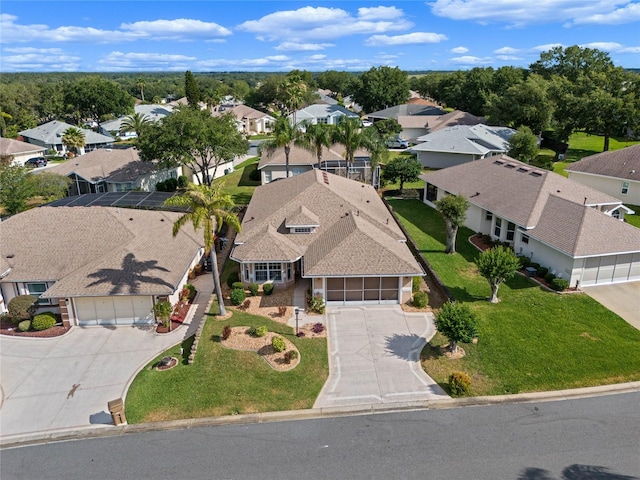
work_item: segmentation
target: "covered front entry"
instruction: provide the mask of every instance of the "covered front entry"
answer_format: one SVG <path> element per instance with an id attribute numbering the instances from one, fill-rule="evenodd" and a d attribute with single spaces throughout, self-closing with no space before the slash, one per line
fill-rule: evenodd
<path id="1" fill-rule="evenodd" d="M 336 278 L 326 278 L 326 284 L 325 299 L 327 305 L 362 305 L 399 304 L 399 291 L 401 286 L 399 277 L 338 277 Z"/>
<path id="2" fill-rule="evenodd" d="M 623 254 L 589 258 L 585 259 L 585 263 L 580 284 L 581 286 L 609 284 L 640 280 L 640 253 Z"/>
<path id="3" fill-rule="evenodd" d="M 154 324 L 154 317 L 152 311 L 153 305 L 152 296 L 113 296 L 109 297 L 80 297 L 73 300 L 78 326 L 113 325 Z"/>

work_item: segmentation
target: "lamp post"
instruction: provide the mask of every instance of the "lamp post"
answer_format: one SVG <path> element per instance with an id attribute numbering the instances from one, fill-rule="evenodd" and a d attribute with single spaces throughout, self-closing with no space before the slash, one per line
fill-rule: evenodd
<path id="1" fill-rule="evenodd" d="M 299 332 L 298 329 L 299 314 L 300 310 L 297 306 L 295 309 L 296 327 L 296 335 L 297 337 Z"/>

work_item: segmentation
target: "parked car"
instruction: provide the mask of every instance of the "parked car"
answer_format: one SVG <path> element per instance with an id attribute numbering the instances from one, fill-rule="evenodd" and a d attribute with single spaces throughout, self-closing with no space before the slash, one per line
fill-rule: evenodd
<path id="1" fill-rule="evenodd" d="M 371 121 L 367 120 L 362 120 L 361 125 L 362 123 L 362 127 L 369 127 L 373 125 L 373 123 Z"/>
<path id="2" fill-rule="evenodd" d="M 46 166 L 47 164 L 47 160 L 43 157 L 34 157 L 29 159 L 25 162 L 25 166 L 34 168 Z"/>
<path id="3" fill-rule="evenodd" d="M 397 136 L 393 138 L 392 138 L 387 141 L 387 147 L 390 148 L 401 148 L 405 149 L 410 147 L 409 141 Z"/>

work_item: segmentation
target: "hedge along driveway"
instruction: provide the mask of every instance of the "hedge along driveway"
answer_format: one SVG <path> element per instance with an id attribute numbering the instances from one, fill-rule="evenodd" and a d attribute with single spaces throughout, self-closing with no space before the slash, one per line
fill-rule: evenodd
<path id="1" fill-rule="evenodd" d="M 544 290 L 528 278 L 517 275 L 501 286 L 498 295 L 501 301 L 497 304 L 490 304 L 487 300 L 490 294 L 489 284 L 477 271 L 473 262 L 479 253 L 467 240 L 474 232 L 464 227 L 458 232 L 457 255 L 444 254 L 446 238 L 444 223 L 438 212 L 418 200 L 390 200 L 391 205 L 422 253 L 457 301 L 469 302 L 479 316 L 479 341 L 477 345 L 463 345 L 468 354 L 464 359 L 451 361 L 439 358 L 425 362 L 427 374 L 443 384 L 451 370 L 463 370 L 479 379 L 474 387 L 474 394 L 497 394 L 564 389 L 640 380 L 640 332 L 585 294 L 571 294 L 561 295 Z"/>

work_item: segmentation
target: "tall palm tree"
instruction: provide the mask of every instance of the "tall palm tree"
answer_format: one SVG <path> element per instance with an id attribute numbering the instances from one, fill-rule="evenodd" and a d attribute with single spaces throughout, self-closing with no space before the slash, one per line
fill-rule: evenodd
<path id="1" fill-rule="evenodd" d="M 346 168 L 345 176 L 348 177 L 348 168 L 353 165 L 355 153 L 358 149 L 365 147 L 366 139 L 362 131 L 359 118 L 354 118 L 343 116 L 339 120 L 333 132 L 333 142 L 341 144 L 345 147 L 344 157 L 346 161 Z"/>
<path id="2" fill-rule="evenodd" d="M 141 99 L 144 103 L 145 100 L 144 95 L 144 91 L 145 83 L 142 77 L 139 77 L 136 81 L 136 86 L 140 89 L 141 95 Z"/>
<path id="3" fill-rule="evenodd" d="M 307 86 L 303 79 L 298 74 L 288 75 L 279 87 L 277 94 L 284 107 L 285 113 L 292 115 L 293 125 L 296 126 L 296 111 L 301 108 L 305 101 L 307 94 Z"/>
<path id="4" fill-rule="evenodd" d="M 167 206 L 186 207 L 190 210 L 175 221 L 172 231 L 174 238 L 186 223 L 190 222 L 196 230 L 202 227 L 204 232 L 205 255 L 210 255 L 215 289 L 219 306 L 219 315 L 225 315 L 226 311 L 222 294 L 216 254 L 214 244 L 215 232 L 219 231 L 223 223 L 225 223 L 240 233 L 241 227 L 240 222 L 236 214 L 230 210 L 235 206 L 230 195 L 221 193 L 221 185 L 217 184 L 209 186 L 190 183 L 182 195 L 171 197 L 163 203 Z"/>
<path id="5" fill-rule="evenodd" d="M 261 144 L 260 149 L 266 151 L 268 155 L 269 155 L 279 148 L 284 148 L 285 158 L 286 177 L 289 177 L 289 157 L 291 146 L 300 136 L 300 131 L 289 120 L 287 116 L 283 115 L 277 117 L 273 130 L 273 138 L 267 140 Z"/>
<path id="6" fill-rule="evenodd" d="M 146 126 L 152 122 L 150 118 L 146 115 L 139 113 L 135 113 L 126 117 L 122 122 L 120 129 L 120 133 L 130 132 L 134 131 L 139 138 Z"/>
<path id="7" fill-rule="evenodd" d="M 323 150 L 330 147 L 332 143 L 332 126 L 320 123 L 318 124 L 305 123 L 305 132 L 300 135 L 295 141 L 295 144 L 311 152 L 316 154 L 319 166 L 321 166 Z"/>
<path id="8" fill-rule="evenodd" d="M 70 151 L 75 151 L 76 154 L 80 153 L 81 149 L 85 146 L 86 142 L 84 132 L 80 128 L 74 127 L 70 127 L 64 131 L 61 140 L 63 144 Z"/>

